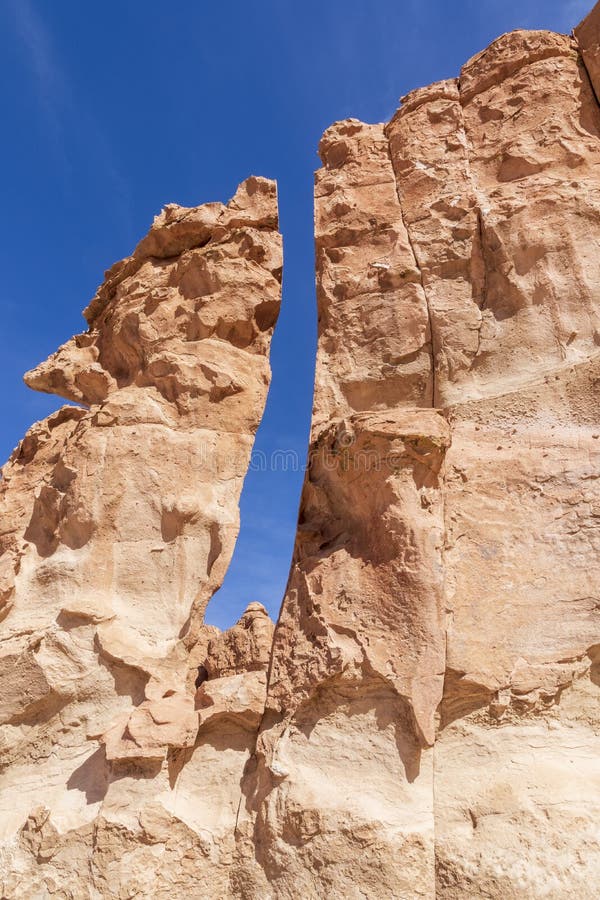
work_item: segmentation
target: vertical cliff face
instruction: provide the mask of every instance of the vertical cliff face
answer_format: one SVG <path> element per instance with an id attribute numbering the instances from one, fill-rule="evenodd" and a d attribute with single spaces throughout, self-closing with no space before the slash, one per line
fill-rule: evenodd
<path id="1" fill-rule="evenodd" d="M 263 708 L 272 626 L 262 606 L 252 605 L 239 625 L 224 637 L 202 624 L 206 604 L 223 579 L 238 532 L 238 500 L 270 380 L 268 348 L 279 308 L 282 260 L 275 183 L 250 177 L 227 206 L 216 203 L 192 209 L 167 206 L 130 258 L 114 265 L 85 314 L 90 328 L 25 377 L 30 386 L 76 401 L 31 429 L 2 471 L 1 593 L 2 751 L 0 884 L 2 896 L 165 896 L 175 890 L 190 892 L 209 872 L 218 896 L 224 891 L 243 770 Z"/>
<path id="2" fill-rule="evenodd" d="M 600 115 L 596 59 L 600 37 L 600 7 L 572 37 L 543 32 L 516 32 L 503 36 L 464 66 L 459 78 L 412 92 L 386 127 L 347 120 L 331 127 L 323 138 L 315 191 L 319 340 L 311 447 L 294 560 L 274 643 L 265 716 L 249 785 L 257 860 L 274 895 L 357 897 L 585 897 L 600 868 L 596 824 L 600 806 L 598 531 L 600 436 L 597 387 L 600 370 Z"/>
<path id="3" fill-rule="evenodd" d="M 268 348 L 279 306 L 282 261 L 274 184 L 251 177 L 227 206 L 167 207 L 131 257 L 113 267 L 86 313 L 90 328 L 25 377 L 30 385 L 76 402 L 31 429 L 2 471 L 0 550 L 0 883 L 2 896 L 270 898 L 579 898 L 593 895 L 600 871 L 597 823 L 600 812 L 600 411 L 600 4 L 572 36 L 520 31 L 503 36 L 465 65 L 459 77 L 410 93 L 387 125 L 338 122 L 322 138 L 315 194 L 319 337 L 312 430 L 294 559 L 277 628 L 259 603 L 251 603 L 236 626 L 222 634 L 202 623 L 206 604 L 221 582 L 237 536 L 239 495 L 269 382 Z"/>

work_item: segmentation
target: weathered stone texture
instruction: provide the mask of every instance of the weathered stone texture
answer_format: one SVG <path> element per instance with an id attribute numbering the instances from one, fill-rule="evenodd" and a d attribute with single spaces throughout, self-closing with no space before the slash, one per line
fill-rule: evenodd
<path id="1" fill-rule="evenodd" d="M 224 635 L 202 623 L 206 604 L 222 580 L 238 530 L 238 498 L 269 382 L 268 348 L 279 305 L 281 258 L 274 185 L 262 179 L 247 180 L 228 206 L 167 207 L 131 258 L 114 266 L 87 312 L 90 328 L 26 377 L 29 385 L 77 401 L 31 429 L 3 471 L 0 545 L 1 809 L 0 883 L 3 896 L 239 898 L 243 900 L 333 897 L 354 900 L 595 897 L 600 873 L 600 412 L 600 3 L 571 37 L 538 31 L 506 34 L 467 63 L 458 77 L 410 93 L 387 125 L 339 122 L 324 134 L 315 191 L 319 337 L 310 451 L 291 574 L 277 627 L 257 602 Z"/>
<path id="2" fill-rule="evenodd" d="M 263 608 L 253 603 L 238 626 L 224 636 L 202 624 L 206 603 L 220 585 L 232 554 L 239 526 L 238 500 L 271 377 L 267 353 L 279 308 L 282 261 L 275 183 L 250 177 L 227 206 L 217 203 L 190 209 L 168 205 L 130 258 L 114 265 L 86 312 L 89 328 L 25 377 L 28 385 L 86 405 L 65 408 L 30 430 L 2 471 L 0 670 L 2 674 L 0 818 L 0 893 L 5 897 L 169 896 L 192 892 L 199 879 L 210 878 L 218 897 L 226 890 L 243 771 L 263 709 L 272 626 Z M 200 701 L 194 684 L 208 668 L 217 678 Z"/>

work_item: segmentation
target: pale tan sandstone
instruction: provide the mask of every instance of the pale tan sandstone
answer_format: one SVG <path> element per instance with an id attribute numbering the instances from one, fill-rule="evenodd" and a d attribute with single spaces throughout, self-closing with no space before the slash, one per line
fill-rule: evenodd
<path id="1" fill-rule="evenodd" d="M 259 603 L 250 603 L 237 624 L 227 631 L 211 638 L 207 645 L 204 662 L 207 679 L 238 674 L 247 671 L 267 671 L 270 659 L 274 627 L 265 608 Z"/>
<path id="2" fill-rule="evenodd" d="M 597 98 L 600 97 L 600 9 L 597 3 L 589 14 L 577 27 L 574 32 L 578 46 Z"/>
<path id="3" fill-rule="evenodd" d="M 600 740 L 598 726 L 600 435 L 597 388 L 600 371 L 600 110 L 575 39 L 545 32 L 516 32 L 502 37 L 466 65 L 458 78 L 412 92 L 385 128 L 348 120 L 329 128 L 321 146 L 323 165 L 316 178 L 316 246 L 320 330 L 311 447 L 292 573 L 275 635 L 265 717 L 257 746 L 257 769 L 246 778 L 257 863 L 241 869 L 252 886 L 245 895 L 377 898 L 451 897 L 571 898 L 594 895 L 600 869 L 597 822 L 600 803 Z M 585 60 L 599 43 L 596 11 L 578 33 Z"/>
<path id="4" fill-rule="evenodd" d="M 263 609 L 250 606 L 248 639 L 222 636 L 232 674 L 248 681 L 232 711 L 233 725 L 218 734 L 219 753 L 194 701 L 194 681 L 219 631 L 202 625 L 205 606 L 223 579 L 239 528 L 238 500 L 270 380 L 268 348 L 279 308 L 282 259 L 275 184 L 250 177 L 227 206 L 217 203 L 190 209 L 168 205 L 129 259 L 113 266 L 86 312 L 89 328 L 26 376 L 27 384 L 86 405 L 66 408 L 32 427 L 2 471 L 0 670 L 2 674 L 0 817 L 0 893 L 5 897 L 163 896 L 193 892 L 200 879 L 210 878 L 217 896 L 225 890 L 242 772 L 252 746 L 264 696 L 272 626 Z M 213 805 L 212 819 L 179 794 L 189 771 Z"/>
<path id="5" fill-rule="evenodd" d="M 255 734 L 261 721 L 265 709 L 267 674 L 271 653 L 274 627 L 265 608 L 259 603 L 250 603 L 237 624 L 227 631 L 209 640 L 199 672 L 195 698 L 200 726 L 223 719 L 231 721 Z"/>
<path id="6" fill-rule="evenodd" d="M 600 418 L 600 227 L 600 4 L 571 36 L 522 31 L 504 35 L 466 64 L 459 77 L 410 93 L 388 125 L 338 122 L 323 137 L 315 190 L 319 338 L 311 444 L 292 570 L 276 632 L 262 607 L 254 602 L 224 635 L 202 623 L 205 604 L 222 579 L 237 531 L 237 499 L 268 382 L 267 348 L 279 298 L 280 258 L 273 187 L 258 178 L 245 183 L 228 207 L 167 208 L 131 258 L 113 268 L 87 312 L 92 328 L 28 376 L 30 384 L 90 405 L 90 410 L 66 408 L 31 430 L 4 471 L 4 526 L 0 539 L 5 791 L 1 872 L 5 896 L 129 897 L 290 898 L 560 898 L 595 897 L 600 870 L 600 597 Z"/>
<path id="7" fill-rule="evenodd" d="M 275 637 L 265 721 L 258 747 L 256 772 L 247 777 L 248 809 L 258 812 L 255 823 L 240 821 L 240 833 L 255 843 L 260 875 L 253 860 L 241 867 L 242 879 L 257 879 L 249 893 L 272 889 L 275 896 L 320 896 L 327 886 L 338 896 L 395 896 L 394 892 L 416 890 L 427 896 L 433 889 L 432 753 L 435 712 L 442 698 L 444 655 L 441 560 L 443 518 L 438 478 L 450 437 L 446 422 L 432 407 L 431 335 L 426 299 L 400 206 L 387 142 L 382 128 L 351 121 L 329 128 L 320 147 L 325 167 L 316 176 L 316 226 L 320 333 L 310 456 L 292 572 Z"/>
<path id="8" fill-rule="evenodd" d="M 480 219 L 486 273 L 483 315 L 495 323 L 494 341 L 481 344 L 482 358 L 447 412 L 454 438 L 446 460 L 446 595 L 451 617 L 448 630 L 445 693 L 435 754 L 438 895 L 459 898 L 467 888 L 475 895 L 522 897 L 581 897 L 600 870 L 596 825 L 600 799 L 596 682 L 590 682 L 593 647 L 600 641 L 598 528 L 593 512 L 600 497 L 598 485 L 599 259 L 594 251 L 600 211 L 600 110 L 573 42 L 548 35 L 505 36 L 464 68 L 460 82 L 464 124 L 474 181 L 486 205 Z M 457 770 L 456 737 L 464 744 L 462 776 Z M 561 711 L 570 693 L 576 698 L 568 721 Z"/>
<path id="9" fill-rule="evenodd" d="M 384 129 L 351 120 L 330 127 L 319 144 L 324 166 L 317 174 L 315 186 L 315 220 L 320 338 L 318 348 L 313 432 L 336 416 L 393 406 L 431 406 L 431 340 L 428 311 L 419 271 L 404 223 Z"/>

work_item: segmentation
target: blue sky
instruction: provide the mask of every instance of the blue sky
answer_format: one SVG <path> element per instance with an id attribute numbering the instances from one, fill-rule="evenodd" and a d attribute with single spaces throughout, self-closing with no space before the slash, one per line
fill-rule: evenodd
<path id="1" fill-rule="evenodd" d="M 457 74 L 461 64 L 503 32 L 520 27 L 569 31 L 592 6 L 592 0 L 271 0 L 231 0 L 221 3 L 187 0 L 169 4 L 155 0 L 106 0 L 95 4 L 72 0 L 2 0 L 0 7 L 0 90 L 4 140 L 0 146 L 0 167 L 3 195 L 0 384 L 0 458 L 3 462 L 29 426 L 59 406 L 60 400 L 31 392 L 22 384 L 21 375 L 85 325 L 80 314 L 110 264 L 128 254 L 167 201 L 190 206 L 212 200 L 228 200 L 245 176 L 257 174 L 278 178 L 285 261 L 283 306 L 272 349 L 273 385 L 255 449 L 269 456 L 279 448 L 305 456 L 311 404 L 316 324 L 312 237 L 312 187 L 319 137 L 332 122 L 352 115 L 370 123 L 389 119 L 400 95 L 413 88 Z M 302 471 L 280 465 L 277 471 L 251 471 L 242 498 L 242 528 L 231 569 L 209 609 L 208 620 L 223 627 L 232 624 L 249 601 L 261 600 L 276 617 L 283 594 L 293 544 Z"/>

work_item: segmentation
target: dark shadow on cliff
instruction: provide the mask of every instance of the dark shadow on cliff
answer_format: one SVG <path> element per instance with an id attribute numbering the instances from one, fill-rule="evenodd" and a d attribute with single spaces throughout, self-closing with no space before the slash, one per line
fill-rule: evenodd
<path id="1" fill-rule="evenodd" d="M 72 773 L 67 782 L 67 789 L 80 791 L 85 793 L 87 805 L 102 801 L 106 794 L 108 787 L 109 773 L 104 748 L 102 747 L 97 750 L 76 769 Z"/>

